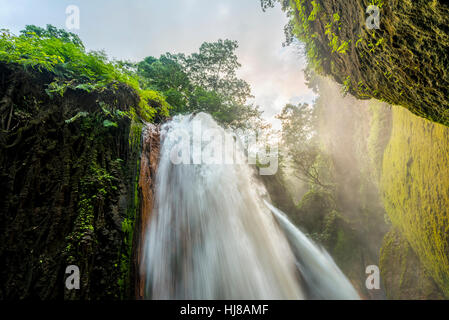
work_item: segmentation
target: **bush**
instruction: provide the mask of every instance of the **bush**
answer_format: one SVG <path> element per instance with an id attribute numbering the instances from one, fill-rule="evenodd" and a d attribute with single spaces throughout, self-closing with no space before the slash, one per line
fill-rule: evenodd
<path id="1" fill-rule="evenodd" d="M 165 101 L 165 97 L 152 90 L 142 90 L 139 85 L 138 76 L 134 73 L 128 71 L 124 63 L 117 61 L 109 61 L 105 53 L 100 51 L 94 51 L 86 52 L 81 42 L 75 41 L 66 31 L 41 32 L 37 29 L 38 33 L 28 30 L 35 30 L 28 26 L 19 36 L 12 35 L 8 30 L 1 30 L 0 37 L 0 61 L 17 64 L 25 67 L 53 73 L 56 77 L 56 81 L 49 85 L 48 94 L 57 91 L 62 94 L 67 87 L 89 91 L 102 89 L 112 84 L 123 83 L 133 88 L 139 95 L 141 101 L 137 107 L 145 121 L 152 121 L 157 113 L 163 116 L 168 116 L 170 105 Z"/>

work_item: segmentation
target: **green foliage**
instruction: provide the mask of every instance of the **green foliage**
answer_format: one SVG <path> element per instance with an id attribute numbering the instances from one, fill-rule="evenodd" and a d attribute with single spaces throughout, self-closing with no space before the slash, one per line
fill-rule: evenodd
<path id="1" fill-rule="evenodd" d="M 321 5 L 315 1 L 311 1 L 310 4 L 303 0 L 290 0 L 288 7 L 285 3 L 283 6 L 284 11 L 286 11 L 287 15 L 290 19 L 289 23 L 291 32 L 287 36 L 291 38 L 295 37 L 303 43 L 305 47 L 305 52 L 309 67 L 319 72 L 322 68 L 321 63 L 321 57 L 315 43 L 314 39 L 316 36 L 311 30 L 311 23 L 318 19 L 321 11 Z M 292 42 L 292 39 L 287 39 L 287 44 Z"/>
<path id="2" fill-rule="evenodd" d="M 226 40 L 219 40 L 212 43 L 204 42 L 198 52 L 187 56 L 183 54 L 172 54 L 168 53 L 161 55 L 159 59 L 148 57 L 136 65 L 142 87 L 151 90 L 162 92 L 167 102 L 173 107 L 172 114 L 182 114 L 203 111 L 209 113 L 219 122 L 236 126 L 243 126 L 248 125 L 249 120 L 259 119 L 260 115 L 258 108 L 246 103 L 247 99 L 251 97 L 249 85 L 244 81 L 236 77 L 236 71 L 240 66 L 235 51 L 238 46 L 236 41 Z"/>
<path id="3" fill-rule="evenodd" d="M 345 54 L 348 49 L 350 41 L 352 40 L 346 41 L 341 41 L 338 36 L 335 32 L 334 29 L 341 29 L 341 26 L 340 17 L 338 13 L 334 13 L 330 22 L 325 25 L 325 32 L 324 34 L 328 36 L 329 41 L 329 45 L 332 50 L 331 53 L 332 53 L 336 52 L 340 54 Z"/>
<path id="4" fill-rule="evenodd" d="M 449 7 L 441 2 L 420 0 L 414 1 L 386 2 L 382 0 L 363 1 L 359 0 L 333 1 L 315 0 L 311 1 L 299 0 L 260 0 L 263 10 L 273 6 L 277 2 L 281 3 L 282 9 L 287 13 L 289 21 L 284 30 L 286 34 L 286 44 L 290 44 L 296 39 L 303 44 L 308 62 L 306 67 L 324 75 L 329 75 L 337 82 L 345 86 L 345 91 L 361 99 L 374 98 L 395 105 L 401 105 L 419 116 L 449 126 L 448 100 L 448 56 L 449 32 L 444 22 L 449 13 Z M 365 10 L 370 3 L 381 9 L 381 29 L 371 30 L 366 27 L 364 22 L 367 17 Z M 345 82 L 350 75 L 351 82 Z"/>
<path id="5" fill-rule="evenodd" d="M 311 3 L 313 7 L 312 11 L 309 16 L 308 19 L 309 21 L 313 21 L 316 20 L 318 12 L 319 13 L 321 9 L 321 8 L 320 4 L 315 1 L 311 1 Z"/>
<path id="6" fill-rule="evenodd" d="M 300 221 L 302 226 L 304 226 L 310 232 L 316 233 L 315 240 L 324 240 L 322 234 L 326 233 L 324 229 L 325 229 L 325 217 L 337 207 L 330 193 L 321 190 L 317 190 L 311 189 L 306 193 L 298 204 L 298 208 L 301 213 L 301 217 Z M 322 237 L 319 239 L 316 237 Z"/>
<path id="7" fill-rule="evenodd" d="M 163 93 L 166 98 L 166 100 L 173 108 L 173 113 L 183 113 L 187 108 L 189 92 L 193 89 L 187 74 L 184 69 L 178 61 L 183 55 L 172 55 L 168 53 L 157 59 L 153 57 L 148 57 L 137 64 L 137 72 L 140 77 L 140 82 L 142 87 L 152 90 L 156 90 Z"/>
<path id="8" fill-rule="evenodd" d="M 141 90 L 140 93 L 140 97 L 141 99 L 139 104 L 140 110 L 140 115 L 145 121 L 150 122 L 154 119 L 155 115 L 158 114 L 164 117 L 169 117 L 169 111 L 171 107 L 166 101 L 164 97 L 159 93 L 155 91 L 151 90 Z"/>
<path id="9" fill-rule="evenodd" d="M 352 281 L 360 282 L 360 258 L 366 248 L 359 238 L 357 238 L 357 234 L 352 223 L 336 210 L 337 205 L 331 193 L 320 191 L 312 190 L 305 194 L 299 205 L 300 219 L 300 223 L 309 233 L 310 237 L 325 247 L 332 256 L 337 264 Z M 362 277 L 364 285 L 365 277 Z"/>
<path id="10" fill-rule="evenodd" d="M 317 110 L 314 105 L 304 104 L 294 105 L 288 104 L 277 117 L 282 123 L 282 142 L 287 151 L 287 154 L 291 161 L 296 175 L 299 179 L 316 187 L 323 188 L 330 188 L 330 186 L 323 178 L 321 167 L 322 161 L 324 156 L 321 151 L 319 145 L 317 128 L 318 126 L 318 117 Z"/>
<path id="11" fill-rule="evenodd" d="M 406 239 L 402 236 L 400 231 L 394 228 L 385 236 L 380 253 L 379 267 L 381 272 L 381 277 L 388 299 L 395 300 L 429 300 L 444 299 L 444 296 L 433 280 L 423 267 L 421 263 Z"/>
<path id="12" fill-rule="evenodd" d="M 68 257 L 68 262 L 73 263 L 77 261 L 77 257 L 80 253 L 81 249 L 90 247 L 92 241 L 97 241 L 94 237 L 95 223 L 95 218 L 96 207 L 105 200 L 107 194 L 117 190 L 118 179 L 110 174 L 96 163 L 92 162 L 89 168 L 89 172 L 80 180 L 80 198 L 78 202 L 78 214 L 75 223 L 75 227 L 73 231 L 67 238 L 68 241 L 65 253 Z"/>
<path id="13" fill-rule="evenodd" d="M 20 33 L 25 36 L 31 38 L 35 35 L 41 38 L 56 38 L 61 40 L 67 43 L 71 43 L 79 47 L 84 48 L 84 46 L 79 36 L 73 33 L 65 31 L 64 29 L 59 29 L 53 26 L 48 24 L 45 29 L 34 25 L 27 25 Z"/>
<path id="14" fill-rule="evenodd" d="M 124 82 L 132 81 L 122 76 L 107 59 L 104 53 L 100 52 L 92 52 L 86 53 L 83 48 L 72 43 L 56 38 L 41 37 L 36 34 L 29 34 L 18 36 L 14 36 L 3 30 L 0 40 L 0 60 L 9 63 L 17 63 L 26 67 L 30 67 L 53 72 L 59 77 L 72 80 L 76 79 L 84 83 L 89 81 L 100 82 L 106 84 L 114 80 Z"/>
<path id="15" fill-rule="evenodd" d="M 225 103 L 234 103 L 243 104 L 247 99 L 251 97 L 249 84 L 242 80 L 236 77 L 236 70 L 241 67 L 235 51 L 238 47 L 237 41 L 225 40 L 221 40 L 211 43 L 206 42 L 201 45 L 198 53 L 194 53 L 186 58 L 183 62 L 192 83 L 208 91 L 215 91 L 223 97 Z"/>
<path id="16" fill-rule="evenodd" d="M 9 63 L 17 63 L 22 65 L 25 67 L 32 67 L 41 70 L 45 69 L 50 71 L 54 70 L 55 65 L 64 62 L 63 58 L 55 52 L 54 48 L 50 46 L 57 42 L 62 45 L 63 41 L 59 40 L 49 41 L 48 45 L 53 50 L 43 50 L 42 40 L 41 42 L 39 37 L 27 37 L 23 36 L 17 37 L 13 36 L 6 30 L 2 30 L 0 37 L 0 60 Z"/>
<path id="17" fill-rule="evenodd" d="M 143 124 L 139 122 L 135 121 L 132 121 L 131 124 L 129 136 L 128 141 L 130 148 L 134 152 L 140 152 L 140 145 L 142 134 Z M 134 117 L 131 118 L 134 119 Z"/>
<path id="18" fill-rule="evenodd" d="M 428 271 L 445 295 L 449 298 L 449 221 L 448 217 L 449 199 L 449 131 L 447 127 L 438 124 L 434 124 L 411 114 L 406 110 L 395 106 L 393 112 L 393 128 L 390 142 L 385 151 L 381 184 L 382 188 L 385 207 L 392 223 L 408 241 L 424 267 Z"/>
<path id="19" fill-rule="evenodd" d="M 122 293 L 122 298 L 126 297 L 127 292 L 132 285 L 130 282 L 132 278 L 130 266 L 134 261 L 132 252 L 133 248 L 133 240 L 137 213 L 140 208 L 139 187 L 139 177 L 140 159 L 138 156 L 134 169 L 135 174 L 132 180 L 132 189 L 129 194 L 130 200 L 128 205 L 126 217 L 122 222 L 121 227 L 124 236 L 123 241 L 123 245 L 124 249 L 120 252 L 120 276 L 118 283 Z M 141 134 L 143 126 L 140 122 L 133 121 L 130 129 L 129 140 L 130 148 L 134 154 L 140 154 L 141 142 Z"/>
<path id="20" fill-rule="evenodd" d="M 106 127 L 118 127 L 118 124 L 115 122 L 108 120 L 104 120 L 103 122 L 103 126 Z"/>
<path id="21" fill-rule="evenodd" d="M 82 117 L 84 117 L 88 116 L 88 112 L 79 111 L 81 112 L 79 112 L 73 117 L 67 120 L 64 121 L 68 124 L 74 122 L 78 119 Z"/>
<path id="22" fill-rule="evenodd" d="M 132 68 L 132 64 L 118 61 L 109 61 L 105 53 L 100 51 L 86 52 L 79 38 L 74 34 L 49 26 L 45 29 L 33 26 L 27 26 L 20 36 L 14 36 L 6 30 L 1 30 L 0 39 L 0 61 L 21 65 L 25 68 L 30 68 L 53 73 L 57 79 L 49 85 L 46 91 L 52 98 L 55 93 L 62 96 L 67 88 L 83 90 L 88 92 L 123 83 L 134 89 L 140 97 L 139 105 L 133 107 L 138 108 L 144 121 L 153 121 L 156 115 L 163 117 L 168 116 L 170 107 L 163 96 L 152 90 L 141 90 L 139 83 L 139 78 Z"/>

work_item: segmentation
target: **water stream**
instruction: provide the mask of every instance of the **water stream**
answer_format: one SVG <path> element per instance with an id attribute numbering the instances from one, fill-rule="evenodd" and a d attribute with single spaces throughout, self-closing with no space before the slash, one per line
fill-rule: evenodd
<path id="1" fill-rule="evenodd" d="M 288 220 L 286 216 L 267 201 L 269 197 L 263 185 L 257 180 L 254 169 L 245 163 L 216 164 L 212 163 L 176 164 L 174 157 L 179 156 L 180 136 L 195 135 L 195 124 L 201 123 L 202 128 L 221 134 L 224 140 L 232 135 L 223 129 L 207 114 L 201 113 L 196 115 L 178 116 L 162 126 L 160 157 L 156 179 L 155 202 L 146 230 L 141 272 L 145 275 L 145 296 L 149 299 L 359 299 L 357 293 L 326 251 L 315 244 Z M 244 158 L 243 148 L 237 144 L 235 148 L 223 148 L 223 153 L 232 152 L 229 158 Z M 189 145 L 190 149 L 182 149 L 194 163 L 193 147 Z M 209 142 L 203 140 L 200 144 L 201 151 L 207 151 L 210 146 Z"/>

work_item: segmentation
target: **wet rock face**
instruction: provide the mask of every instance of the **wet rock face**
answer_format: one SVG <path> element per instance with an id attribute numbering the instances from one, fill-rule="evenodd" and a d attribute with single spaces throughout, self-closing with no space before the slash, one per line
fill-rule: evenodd
<path id="1" fill-rule="evenodd" d="M 140 205 L 139 215 L 136 221 L 135 236 L 135 266 L 138 273 L 136 277 L 135 294 L 137 299 L 144 299 L 145 279 L 145 272 L 144 268 L 140 268 L 143 251 L 143 243 L 150 216 L 153 208 L 156 179 L 156 172 L 159 160 L 160 148 L 160 135 L 159 126 L 148 124 L 143 133 L 142 151 L 140 165 L 139 187 Z"/>
<path id="2" fill-rule="evenodd" d="M 317 63 L 321 72 L 332 77 L 350 93 L 361 99 L 375 98 L 396 105 L 401 105 L 417 115 L 448 126 L 449 122 L 448 112 L 449 78 L 449 31 L 447 21 L 449 6 L 442 1 L 428 1 L 424 0 L 410 1 L 393 0 L 385 1 L 373 1 L 379 5 L 379 29 L 368 29 L 366 20 L 372 15 L 366 13 L 368 6 L 374 3 L 370 0 L 318 0 L 314 2 L 300 1 L 291 1 L 297 28 L 301 29 L 304 19 L 308 27 L 305 38 L 300 32 L 295 35 L 309 43 L 310 54 Z"/>
<path id="3" fill-rule="evenodd" d="M 124 295 L 122 283 L 121 256 L 124 249 L 124 235 L 122 224 L 129 211 L 129 199 L 133 189 L 132 178 L 137 156 L 130 148 L 128 141 L 131 121 L 127 118 L 117 119 L 117 126 L 104 126 L 105 117 L 98 102 L 102 102 L 112 109 L 126 111 L 138 102 L 137 97 L 132 90 L 122 85 L 99 92 L 88 93 L 80 90 L 67 90 L 63 96 L 55 95 L 51 98 L 45 90 L 50 82 L 54 80 L 52 74 L 29 71 L 10 65 L 0 64 L 0 284 L 0 299 L 116 299 Z M 80 290 L 67 290 L 65 286 L 67 265 L 77 265 L 80 270 Z"/>
<path id="4" fill-rule="evenodd" d="M 383 245 L 381 251 L 380 265 L 381 273 L 381 277 L 389 299 L 402 300 L 426 300 L 445 299 L 443 294 L 427 271 L 426 271 L 406 239 L 401 234 L 398 230 L 393 229 L 385 236 Z"/>

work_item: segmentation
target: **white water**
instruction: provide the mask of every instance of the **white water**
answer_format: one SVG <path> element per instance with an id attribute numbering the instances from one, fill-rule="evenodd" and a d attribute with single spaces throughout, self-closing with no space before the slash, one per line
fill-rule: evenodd
<path id="1" fill-rule="evenodd" d="M 140 271 L 146 275 L 146 298 L 157 299 L 302 299 L 309 298 L 332 299 L 358 299 L 357 293 L 326 252 L 320 249 L 295 227 L 275 208 L 263 202 L 267 194 L 265 188 L 255 179 L 253 170 L 246 164 L 222 164 L 174 165 L 170 159 L 170 153 L 177 143 L 178 129 L 186 130 L 192 134 L 192 120 L 200 120 L 204 128 L 216 129 L 227 135 L 207 114 L 201 113 L 195 116 L 178 116 L 162 127 L 160 163 L 157 171 L 155 203 L 145 238 L 144 256 Z M 237 149 L 237 156 L 243 156 L 243 150 Z M 202 143 L 203 151 L 208 143 Z"/>

